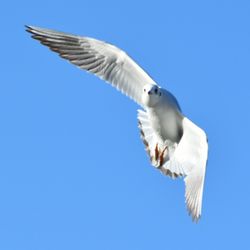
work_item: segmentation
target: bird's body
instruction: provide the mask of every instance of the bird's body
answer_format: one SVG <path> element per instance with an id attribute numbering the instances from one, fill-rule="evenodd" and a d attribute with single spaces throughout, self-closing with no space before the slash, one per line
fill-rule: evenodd
<path id="1" fill-rule="evenodd" d="M 152 122 L 152 127 L 154 128 L 155 132 L 158 132 L 161 136 L 163 140 L 170 140 L 177 143 L 179 142 L 182 135 L 182 122 L 183 116 L 182 114 L 178 103 L 174 96 L 169 92 L 163 89 L 161 89 L 161 98 L 159 103 L 152 107 L 147 107 L 146 110 L 149 117 Z"/>
<path id="2" fill-rule="evenodd" d="M 138 121 L 142 139 L 144 143 L 152 164 L 163 173 L 173 178 L 185 176 L 186 191 L 185 194 L 187 207 L 193 219 L 197 221 L 201 215 L 202 197 L 208 149 L 207 138 L 205 132 L 184 116 L 176 99 L 170 92 L 158 86 L 147 73 L 142 70 L 126 53 L 114 46 L 92 38 L 76 36 L 60 32 L 29 26 L 27 26 L 27 31 L 31 32 L 33 37 L 77 66 L 96 75 L 109 83 L 138 103 L 144 110 L 138 110 Z"/>

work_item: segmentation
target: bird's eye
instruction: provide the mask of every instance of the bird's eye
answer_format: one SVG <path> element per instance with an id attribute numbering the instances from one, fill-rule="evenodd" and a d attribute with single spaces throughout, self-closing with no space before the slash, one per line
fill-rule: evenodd
<path id="1" fill-rule="evenodd" d="M 156 95 L 158 91 L 158 90 L 156 87 L 154 91 Z"/>
<path id="2" fill-rule="evenodd" d="M 146 89 L 144 87 L 144 92 L 146 92 Z"/>

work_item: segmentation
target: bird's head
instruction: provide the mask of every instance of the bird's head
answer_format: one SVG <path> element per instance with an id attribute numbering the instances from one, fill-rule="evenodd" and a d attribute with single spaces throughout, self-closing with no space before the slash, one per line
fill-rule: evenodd
<path id="1" fill-rule="evenodd" d="M 150 84 L 148 84 L 144 86 L 143 91 L 143 95 L 142 100 L 144 105 L 149 107 L 153 107 L 157 104 L 158 104 L 161 98 L 162 94 L 161 89 L 156 85 Z"/>

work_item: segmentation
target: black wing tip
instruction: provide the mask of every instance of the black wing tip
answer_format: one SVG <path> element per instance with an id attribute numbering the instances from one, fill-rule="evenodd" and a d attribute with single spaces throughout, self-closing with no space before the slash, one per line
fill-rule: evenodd
<path id="1" fill-rule="evenodd" d="M 40 29 L 34 26 L 26 25 L 24 25 L 25 29 L 25 31 L 34 35 L 35 33 L 36 35 L 36 32 L 40 31 L 38 30 Z"/>
<path id="2" fill-rule="evenodd" d="M 74 35 L 72 34 L 59 31 L 56 30 L 43 28 L 29 25 L 24 25 L 27 32 L 32 34 L 32 38 L 39 40 L 44 40 L 41 38 L 49 38 L 61 40 L 65 40 L 65 42 L 78 42 L 79 38 L 77 35 Z"/>
<path id="3" fill-rule="evenodd" d="M 24 25 L 25 27 L 25 31 L 31 34 L 31 37 L 34 39 L 39 40 L 38 35 L 36 31 L 36 28 L 34 26 Z"/>
<path id="4" fill-rule="evenodd" d="M 30 32 L 31 31 L 35 29 L 35 27 L 30 25 L 24 25 L 26 31 Z"/>
<path id="5" fill-rule="evenodd" d="M 32 27 L 28 25 L 24 25 L 25 29 L 25 31 L 30 32 L 28 33 L 32 33 L 31 30 L 32 32 Z"/>
<path id="6" fill-rule="evenodd" d="M 40 27 L 29 25 L 24 25 L 26 31 L 32 34 L 45 34 L 49 31 L 53 32 L 51 31 L 53 30 L 48 30 Z"/>

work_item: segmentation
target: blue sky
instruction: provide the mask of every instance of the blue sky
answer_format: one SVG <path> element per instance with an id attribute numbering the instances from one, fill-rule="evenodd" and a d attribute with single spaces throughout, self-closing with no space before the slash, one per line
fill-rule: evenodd
<path id="1" fill-rule="evenodd" d="M 250 121 L 248 108 L 250 104 L 250 27 L 250 1 L 124 1 L 85 1 L 6 1 L 1 4 L 0 22 L 2 37 L 1 41 L 0 132 L 0 249 L 6 250 L 95 249 L 109 250 L 184 249 L 247 249 L 249 245 L 250 202 L 249 195 L 249 133 Z M 40 26 L 97 38 L 113 43 L 126 51 L 163 87 L 171 91 L 177 98 L 185 114 L 192 120 L 206 130 L 209 138 L 209 156 L 203 202 L 203 214 L 200 222 L 196 225 L 187 214 L 184 202 L 184 184 L 182 180 L 173 181 L 151 167 L 139 135 L 136 116 L 137 105 L 97 78 L 74 67 L 31 38 L 24 30 L 24 24 Z"/>

